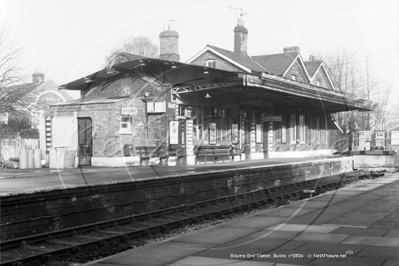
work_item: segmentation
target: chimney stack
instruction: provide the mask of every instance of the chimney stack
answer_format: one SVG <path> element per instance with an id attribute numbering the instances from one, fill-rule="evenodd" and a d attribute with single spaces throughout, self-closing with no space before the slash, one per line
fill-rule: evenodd
<path id="1" fill-rule="evenodd" d="M 248 31 L 245 27 L 244 22 L 241 18 L 239 18 L 237 24 L 237 25 L 234 29 L 234 52 L 237 53 L 245 55 L 247 55 L 247 39 Z"/>
<path id="2" fill-rule="evenodd" d="M 292 46 L 290 47 L 286 47 L 283 49 L 283 53 L 300 53 L 300 47 L 296 46 Z"/>
<path id="3" fill-rule="evenodd" d="M 168 25 L 168 29 L 161 32 L 159 36 L 160 40 L 160 58 L 162 59 L 174 61 L 179 61 L 180 59 L 179 53 L 178 50 L 178 40 L 179 36 L 178 32 L 173 29 L 174 25 L 174 20 L 170 20 Z"/>
<path id="4" fill-rule="evenodd" d="M 44 74 L 40 72 L 36 71 L 33 75 L 32 73 L 32 82 L 34 86 L 37 86 L 44 82 Z"/>

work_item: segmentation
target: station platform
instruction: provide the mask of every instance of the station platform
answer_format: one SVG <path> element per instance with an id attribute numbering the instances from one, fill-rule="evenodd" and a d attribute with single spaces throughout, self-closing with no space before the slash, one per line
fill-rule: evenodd
<path id="1" fill-rule="evenodd" d="M 333 265 L 346 266 L 360 265 L 365 266 L 399 266 L 398 258 L 399 250 L 399 172 L 374 179 L 368 179 L 336 191 L 331 191 L 321 195 L 287 205 L 257 213 L 253 215 L 233 220 L 173 238 L 162 242 L 149 245 L 86 264 L 86 266 L 116 266 L 120 265 L 145 266 L 180 266 L 184 265 L 195 266 L 213 265 L 236 266 L 286 266 L 290 265 L 323 266 Z"/>
<path id="2" fill-rule="evenodd" d="M 164 166 L 154 165 L 150 166 L 116 167 L 89 167 L 54 169 L 45 168 L 35 169 L 0 169 L 0 197 L 22 193 L 32 193 L 40 191 L 47 191 L 53 189 L 65 189 L 91 185 L 106 184 L 118 182 L 135 181 L 165 177 L 174 177 L 184 175 L 203 173 L 220 172 L 229 170 L 250 168 L 267 166 L 296 164 L 307 162 L 349 158 L 344 156 L 335 156 L 327 157 L 300 158 L 287 158 L 252 160 L 233 162 L 215 163 L 201 164 L 186 166 Z"/>

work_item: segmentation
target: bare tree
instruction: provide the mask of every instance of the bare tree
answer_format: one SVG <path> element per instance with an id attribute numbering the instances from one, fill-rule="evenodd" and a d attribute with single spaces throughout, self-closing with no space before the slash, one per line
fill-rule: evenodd
<path id="1" fill-rule="evenodd" d="M 356 53 L 349 54 L 345 49 L 338 52 L 332 57 L 327 57 L 319 56 L 325 63 L 330 76 L 335 86 L 349 97 L 353 97 L 361 99 L 369 100 L 377 104 L 377 109 L 372 112 L 361 112 L 355 111 L 336 113 L 335 117 L 340 126 L 346 130 L 364 130 L 385 129 L 386 126 L 391 123 L 390 119 L 395 116 L 390 115 L 393 111 L 391 107 L 391 96 L 390 98 L 391 85 L 374 78 L 367 56 L 365 61 L 361 64 L 355 61 Z"/>
<path id="2" fill-rule="evenodd" d="M 21 73 L 19 58 L 19 56 L 22 50 L 22 46 L 15 45 L 10 38 L 9 28 L 5 22 L 0 22 L 0 114 L 7 114 L 19 116 L 26 114 L 25 110 L 31 100 L 26 96 L 27 92 L 30 88 L 20 84 L 24 83 L 24 77 Z"/>
<path id="3" fill-rule="evenodd" d="M 158 49 L 156 45 L 146 36 L 138 36 L 136 37 L 131 37 L 127 39 L 118 47 L 113 50 L 106 58 L 106 64 L 107 64 L 116 58 L 115 62 L 113 63 L 119 63 L 124 62 L 129 59 L 125 57 L 117 57 L 116 59 L 117 55 L 124 52 L 147 57 L 157 57 Z"/>

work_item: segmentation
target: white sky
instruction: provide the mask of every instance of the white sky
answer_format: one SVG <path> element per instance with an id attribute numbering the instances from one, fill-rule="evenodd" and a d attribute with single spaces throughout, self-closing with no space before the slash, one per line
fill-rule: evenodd
<path id="1" fill-rule="evenodd" d="M 244 20 L 249 31 L 248 40 L 248 55 L 280 53 L 285 46 L 299 46 L 304 61 L 312 54 L 334 55 L 339 49 L 357 53 L 359 66 L 364 65 L 367 54 L 375 78 L 392 82 L 394 94 L 399 95 L 399 1 L 395 0 L 234 0 L 172 0 L 37 0 L 0 0 L 0 21 L 4 20 L 10 25 L 14 42 L 26 45 L 22 58 L 26 72 L 29 76 L 37 69 L 43 71 L 47 79 L 51 79 L 60 85 L 97 71 L 104 66 L 104 58 L 111 50 L 129 36 L 146 35 L 155 43 L 159 44 L 158 36 L 169 19 L 175 19 L 175 29 L 180 33 L 179 50 L 183 63 L 209 44 L 233 51 L 233 30 L 240 12 L 231 8 L 243 8 L 245 13 Z"/>

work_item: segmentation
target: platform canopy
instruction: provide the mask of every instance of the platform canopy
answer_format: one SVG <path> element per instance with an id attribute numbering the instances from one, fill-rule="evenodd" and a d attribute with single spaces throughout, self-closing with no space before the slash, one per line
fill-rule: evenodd
<path id="1" fill-rule="evenodd" d="M 62 85 L 59 89 L 78 90 L 84 93 L 94 87 L 104 83 L 108 83 L 123 78 L 139 78 L 161 86 L 166 86 L 173 89 L 173 93 L 181 97 L 195 93 L 201 95 L 210 94 L 213 99 L 229 100 L 241 103 L 261 106 L 266 102 L 273 102 L 273 106 L 280 106 L 284 108 L 297 108 L 320 109 L 330 112 L 338 112 L 354 110 L 363 111 L 374 111 L 376 106 L 369 101 L 358 99 L 350 95 L 309 84 L 302 83 L 273 75 L 262 73 L 247 73 L 228 71 L 189 64 L 128 54 L 124 54 L 129 61 L 109 66 L 90 75 Z"/>

